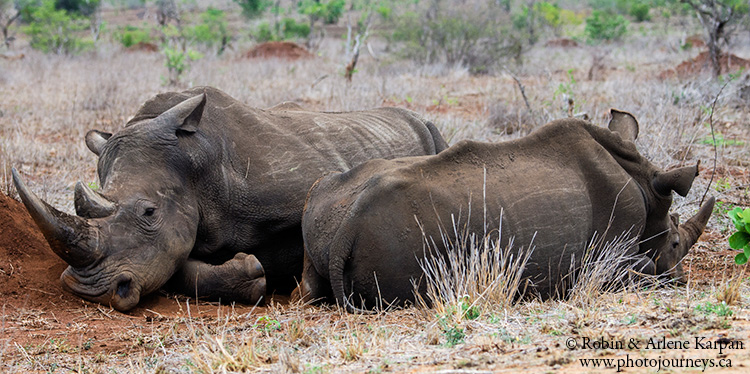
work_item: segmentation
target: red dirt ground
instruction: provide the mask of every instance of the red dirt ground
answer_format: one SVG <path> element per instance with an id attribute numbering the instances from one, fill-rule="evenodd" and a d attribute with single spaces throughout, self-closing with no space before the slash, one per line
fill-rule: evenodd
<path id="1" fill-rule="evenodd" d="M 52 252 L 43 236 L 21 203 L 0 192 L 0 299 L 2 303 L 2 338 L 17 342 L 23 346 L 44 344 L 49 338 L 67 339 L 69 344 L 79 346 L 90 341 L 97 343 L 87 348 L 94 352 L 103 351 L 124 353 L 134 348 L 130 339 L 122 339 L 123 330 L 146 327 L 163 319 L 184 317 L 188 315 L 187 299 L 183 296 L 152 295 L 143 300 L 137 308 L 126 314 L 115 312 L 109 307 L 88 302 L 62 289 L 59 277 L 67 265 Z M 231 307 L 190 300 L 190 316 L 209 316 L 226 315 Z M 246 313 L 252 311 L 252 306 L 236 306 L 233 310 L 237 313 Z"/>
<path id="2" fill-rule="evenodd" d="M 659 79 L 666 79 L 674 77 L 683 78 L 694 76 L 703 72 L 709 72 L 712 70 L 709 52 L 704 51 L 694 58 L 683 62 L 674 68 L 663 71 L 659 74 Z M 744 59 L 732 54 L 722 54 L 719 59 L 721 74 L 735 71 L 741 68 L 750 68 L 750 60 Z"/>
<path id="3" fill-rule="evenodd" d="M 314 56 L 303 47 L 295 43 L 286 41 L 277 41 L 273 42 L 268 42 L 257 45 L 243 55 L 246 58 L 275 58 L 291 60 L 312 58 Z"/>
<path id="4" fill-rule="evenodd" d="M 545 42 L 545 46 L 549 47 L 553 47 L 572 48 L 577 47 L 580 45 L 575 40 L 567 38 L 559 38 L 561 39 L 557 39 L 549 40 L 546 44 Z"/>

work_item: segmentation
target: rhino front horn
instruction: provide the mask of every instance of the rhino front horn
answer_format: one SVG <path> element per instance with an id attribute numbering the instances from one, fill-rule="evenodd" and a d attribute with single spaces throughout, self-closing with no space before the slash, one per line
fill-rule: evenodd
<path id="1" fill-rule="evenodd" d="M 100 218 L 109 216 L 115 211 L 115 204 L 94 191 L 86 185 L 78 181 L 75 187 L 74 205 L 77 215 L 86 218 Z"/>
<path id="2" fill-rule="evenodd" d="M 703 232 L 705 228 L 713 210 L 715 202 L 715 197 L 710 197 L 703 205 L 700 209 L 697 214 L 692 217 L 682 225 L 679 227 L 685 243 L 686 251 L 696 242 Z"/>
<path id="3" fill-rule="evenodd" d="M 22 201 L 54 252 L 67 263 L 72 266 L 78 268 L 86 267 L 98 259 L 98 255 L 92 242 L 97 236 L 92 227 L 83 218 L 62 213 L 39 198 L 24 184 L 15 168 L 12 168 L 12 177 L 17 190 Z"/>

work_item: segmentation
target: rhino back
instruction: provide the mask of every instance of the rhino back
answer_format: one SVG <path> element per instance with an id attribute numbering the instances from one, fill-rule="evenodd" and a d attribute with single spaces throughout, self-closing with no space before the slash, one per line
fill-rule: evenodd
<path id="1" fill-rule="evenodd" d="M 381 279 L 393 279 L 398 287 L 381 287 L 384 298 L 409 298 L 411 289 L 408 277 L 418 278 L 422 275 L 416 259 L 424 255 L 424 240 L 433 241 L 442 249 L 441 231 L 455 241 L 453 222 L 457 221 L 457 229 L 468 227 L 469 232 L 481 234 L 502 228 L 502 246 L 513 237 L 515 249 L 533 244 L 536 248 L 526 273 L 538 283 L 537 291 L 544 293 L 555 292 L 551 288 L 567 271 L 573 258 L 578 259 L 594 233 L 601 235 L 618 235 L 630 229 L 637 233 L 640 228 L 630 217 L 645 216 L 640 190 L 609 150 L 591 136 L 588 128 L 579 123 L 559 123 L 552 127 L 516 141 L 497 144 L 463 141 L 436 156 L 367 163 L 346 173 L 329 177 L 327 183 L 310 196 L 304 229 L 306 249 L 316 251 L 322 269 L 329 260 L 324 256 L 331 236 L 316 237 L 318 232 L 331 233 L 343 229 L 353 231 L 357 235 L 346 266 L 344 285 L 355 284 L 354 292 L 376 299 L 374 273 Z M 330 206 L 343 201 L 346 207 L 336 214 Z M 316 228 L 308 227 L 307 220 L 316 221 Z M 422 233 L 417 220 L 422 224 L 426 237 Z"/>
<path id="2" fill-rule="evenodd" d="M 207 102 L 197 131 L 193 134 L 178 134 L 179 149 L 186 154 L 192 165 L 186 172 L 199 195 L 200 221 L 195 247 L 191 256 L 220 264 L 238 252 L 254 253 L 268 271 L 270 284 L 301 272 L 302 256 L 302 237 L 299 228 L 306 193 L 315 180 L 327 172 L 346 170 L 372 158 L 391 158 L 436 153 L 435 141 L 424 121 L 412 112 L 388 108 L 346 113 L 320 113 L 295 110 L 263 110 L 250 107 L 217 90 L 209 88 L 197 88 L 185 93 L 163 94 L 143 105 L 128 126 L 135 126 L 140 120 L 157 116 L 171 105 L 195 94 L 206 92 Z"/>

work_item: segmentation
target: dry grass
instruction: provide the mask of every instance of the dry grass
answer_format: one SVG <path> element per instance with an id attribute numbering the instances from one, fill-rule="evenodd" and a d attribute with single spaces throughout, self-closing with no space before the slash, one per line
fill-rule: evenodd
<path id="1" fill-rule="evenodd" d="M 657 73 L 696 53 L 673 48 L 681 36 L 676 32 L 634 37 L 624 45 L 606 46 L 609 50 L 593 80 L 587 80 L 595 47 L 565 49 L 536 47 L 527 54 L 523 66 L 512 69 L 524 85 L 534 114 L 528 114 L 514 80 L 508 75 L 473 77 L 463 68 L 375 60 L 363 54 L 351 85 L 341 76 L 343 51 L 339 41 L 325 40 L 318 59 L 291 61 L 240 60 L 241 47 L 221 58 L 207 57 L 195 63 L 184 79 L 184 87 L 162 87 L 165 70 L 160 54 L 122 52 L 117 46 L 104 43 L 99 52 L 77 57 L 46 56 L 26 49 L 24 61 L 0 61 L 0 190 L 12 190 L 5 172 L 10 166 L 19 168 L 33 190 L 58 207 L 72 213 L 72 192 L 75 181 L 95 182 L 96 157 L 85 148 L 82 136 L 90 129 L 117 131 L 145 100 L 160 91 L 210 84 L 253 106 L 267 107 L 282 101 L 295 101 L 316 110 L 355 110 L 388 104 L 416 109 L 434 122 L 452 143 L 467 138 L 496 141 L 518 137 L 534 129 L 526 125 L 511 134 L 503 134 L 502 125 L 487 126 L 491 114 L 498 122 L 518 117 L 525 125 L 568 116 L 568 97 L 574 98 L 575 113 L 586 113 L 593 122 L 604 125 L 609 107 L 630 111 L 640 120 L 639 150 L 662 168 L 711 160 L 714 151 L 702 141 L 708 136 L 706 108 L 721 86 L 704 76 L 685 82 L 657 80 Z M 60 339 L 61 332 L 50 327 L 55 317 L 30 310 L 19 313 L 2 310 L 2 331 L 17 329 L 41 336 L 41 344 L 24 346 L 0 334 L 0 371 L 11 373 L 40 372 L 116 372 L 155 373 L 196 372 L 378 372 L 420 370 L 439 372 L 481 372 L 524 367 L 536 372 L 581 372 L 577 358 L 621 354 L 617 351 L 568 350 L 564 345 L 567 338 L 629 339 L 713 337 L 746 338 L 750 330 L 747 296 L 750 286 L 744 273 L 728 279 L 683 287 L 628 288 L 610 293 L 602 279 L 620 259 L 596 257 L 574 281 L 570 300 L 512 302 L 518 283 L 512 280 L 524 258 L 488 239 L 466 236 L 473 258 L 446 260 L 468 265 L 476 273 L 453 277 L 453 284 L 436 280 L 434 294 L 450 301 L 429 309 L 409 308 L 366 316 L 347 314 L 336 307 L 277 304 L 246 314 L 234 313 L 212 317 L 164 318 L 150 325 L 135 319 L 122 330 L 97 339 L 126 348 L 93 352 L 74 338 Z M 746 195 L 748 143 L 737 145 L 719 144 L 719 162 L 729 189 L 711 189 L 722 201 L 748 202 Z M 722 94 L 714 118 L 725 137 L 748 137 L 748 108 L 735 105 L 737 89 L 732 85 Z M 688 197 L 675 199 L 675 209 L 686 216 L 693 212 L 708 179 L 700 177 Z M 72 332 L 114 317 L 82 309 L 80 319 L 66 328 Z M 477 306 L 482 313 L 472 319 L 449 314 L 450 305 Z M 709 354 L 716 359 L 716 352 L 638 351 L 647 357 Z M 463 277 L 484 277 L 486 285 L 470 290 L 459 290 Z M 708 228 L 716 233 L 726 229 L 726 222 L 713 217 Z M 605 246 L 617 253 L 630 242 L 626 237 Z M 749 365 L 747 350 L 729 353 L 729 357 Z M 748 58 L 750 43 L 743 42 L 734 53 Z M 434 263 L 433 276 L 442 275 L 441 264 Z M 710 244 L 720 251 L 723 238 Z M 717 306 L 725 302 L 732 315 Z M 477 265 L 491 263 L 492 268 Z"/>

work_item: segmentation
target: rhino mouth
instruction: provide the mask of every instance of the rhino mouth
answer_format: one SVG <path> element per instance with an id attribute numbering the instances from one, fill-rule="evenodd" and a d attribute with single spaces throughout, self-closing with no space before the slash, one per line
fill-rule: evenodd
<path id="1" fill-rule="evenodd" d="M 126 311 L 136 306 L 140 299 L 141 288 L 136 278 L 132 273 L 126 271 L 114 276 L 105 276 L 101 275 L 91 276 L 83 276 L 77 273 L 72 267 L 68 267 L 61 277 L 64 288 L 74 294 L 88 300 L 111 306 L 115 309 L 121 311 Z"/>

